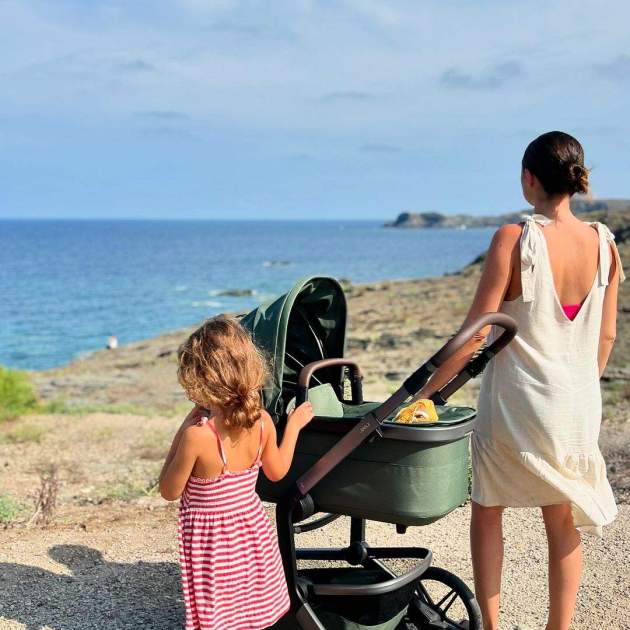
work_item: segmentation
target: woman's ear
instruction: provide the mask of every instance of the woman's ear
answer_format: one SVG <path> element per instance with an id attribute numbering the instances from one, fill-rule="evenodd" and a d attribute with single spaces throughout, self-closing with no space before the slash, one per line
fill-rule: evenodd
<path id="1" fill-rule="evenodd" d="M 523 184 L 529 188 L 533 188 L 535 184 L 536 177 L 528 169 L 524 168 L 522 171 L 522 178 Z"/>

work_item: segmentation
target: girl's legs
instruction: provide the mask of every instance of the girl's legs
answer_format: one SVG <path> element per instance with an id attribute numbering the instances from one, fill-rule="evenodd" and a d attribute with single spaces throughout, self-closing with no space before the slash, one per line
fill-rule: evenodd
<path id="1" fill-rule="evenodd" d="M 473 501 L 472 506 L 470 536 L 476 598 L 480 606 L 485 630 L 498 630 L 499 601 L 503 558 L 502 507 L 485 507 Z"/>
<path id="2" fill-rule="evenodd" d="M 548 540 L 549 558 L 549 614 L 546 630 L 568 630 L 573 616 L 576 598 L 580 580 L 582 565 L 582 554 L 580 533 L 575 529 L 570 504 L 543 506 L 542 511 Z"/>

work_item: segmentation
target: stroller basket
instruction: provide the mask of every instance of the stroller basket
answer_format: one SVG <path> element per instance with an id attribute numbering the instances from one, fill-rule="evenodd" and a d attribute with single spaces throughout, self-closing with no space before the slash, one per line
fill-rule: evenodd
<path id="1" fill-rule="evenodd" d="M 378 628 L 383 630 L 396 629 L 408 610 L 409 602 L 417 585 L 413 578 L 405 579 L 395 589 L 366 596 L 355 592 L 365 586 L 388 584 L 392 579 L 391 575 L 382 568 L 352 568 L 328 568 L 303 570 L 301 580 L 302 584 L 313 589 L 312 603 L 315 611 L 328 630 L 345 630 L 361 628 Z M 326 587 L 339 587 L 333 594 L 326 594 Z M 418 577 L 424 570 L 420 567 Z"/>

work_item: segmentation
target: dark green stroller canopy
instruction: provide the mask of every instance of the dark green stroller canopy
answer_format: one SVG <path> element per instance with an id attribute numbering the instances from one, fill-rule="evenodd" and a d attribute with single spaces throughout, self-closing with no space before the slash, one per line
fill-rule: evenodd
<path id="1" fill-rule="evenodd" d="M 263 391 L 264 405 L 276 423 L 282 417 L 287 402 L 295 395 L 300 371 L 309 363 L 323 359 L 343 357 L 344 353 L 347 312 L 346 298 L 339 282 L 333 278 L 312 276 L 299 280 L 288 293 L 261 305 L 241 320 L 242 325 L 250 331 L 258 347 L 264 351 L 271 361 L 271 381 Z M 340 381 L 340 368 L 329 368 L 317 373 L 317 379 L 321 382 Z"/>

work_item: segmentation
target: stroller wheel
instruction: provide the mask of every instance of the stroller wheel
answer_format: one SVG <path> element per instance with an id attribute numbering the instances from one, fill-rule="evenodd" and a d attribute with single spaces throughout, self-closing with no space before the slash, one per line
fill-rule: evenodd
<path id="1" fill-rule="evenodd" d="M 483 626 L 480 609 L 472 591 L 468 587 L 458 576 L 438 567 L 430 567 L 422 576 L 417 585 L 417 589 L 409 609 L 409 620 L 419 630 L 482 630 Z"/>

